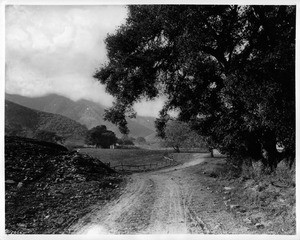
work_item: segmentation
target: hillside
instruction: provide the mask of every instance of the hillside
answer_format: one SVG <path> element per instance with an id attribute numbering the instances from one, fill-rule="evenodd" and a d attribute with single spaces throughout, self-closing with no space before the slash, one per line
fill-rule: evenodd
<path id="1" fill-rule="evenodd" d="M 12 135 L 28 137 L 33 137 L 36 132 L 40 130 L 45 130 L 53 132 L 68 139 L 84 139 L 87 131 L 86 127 L 80 124 L 75 121 L 63 116 L 56 114 L 48 113 L 31 109 L 12 102 L 7 100 L 5 102 L 5 135 Z"/>
<path id="2" fill-rule="evenodd" d="M 41 111 L 62 115 L 67 117 L 86 126 L 89 129 L 98 125 L 106 125 L 108 129 L 114 131 L 118 137 L 122 136 L 117 127 L 113 124 L 107 121 L 103 121 L 103 116 L 105 107 L 100 104 L 90 101 L 82 99 L 77 101 L 73 101 L 65 97 L 53 94 L 47 95 L 47 96 L 31 98 L 18 95 L 6 94 L 5 96 L 7 100 L 11 101 L 24 106 Z M 139 137 L 137 136 L 145 137 L 155 132 L 154 122 L 155 118 L 151 117 L 147 117 L 137 116 L 137 119 L 128 119 L 128 126 L 130 131 L 130 135 L 134 137 Z"/>
<path id="3" fill-rule="evenodd" d="M 108 200 L 119 195 L 119 186 L 123 178 L 99 160 L 76 152 L 67 151 L 67 149 L 57 144 L 38 141 L 32 139 L 17 137 L 5 137 L 5 138 L 5 228 L 7 234 L 42 234 L 69 233 L 66 229 L 91 210 L 91 207 L 95 204 L 102 205 Z"/>

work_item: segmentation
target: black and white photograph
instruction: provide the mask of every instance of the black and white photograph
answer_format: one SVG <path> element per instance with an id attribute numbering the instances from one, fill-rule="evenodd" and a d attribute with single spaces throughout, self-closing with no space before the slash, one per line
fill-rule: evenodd
<path id="1" fill-rule="evenodd" d="M 296 14 L 298 7 L 297 2 L 252 3 L 248 1 L 237 3 L 168 2 L 154 3 L 109 2 L 95 1 L 91 3 L 66 1 L 56 3 L 37 1 L 33 4 L 22 1 L 3 1 L 4 25 L 3 34 L 4 45 L 3 64 L 3 151 L 2 155 L 3 205 L 3 239 L 31 236 L 41 240 L 43 236 L 90 237 L 97 239 L 109 237 L 129 237 L 160 239 L 175 237 L 199 239 L 215 235 L 216 239 L 271 237 L 279 239 L 296 239 L 299 233 L 296 203 L 297 168 L 296 153 L 296 52 Z"/>

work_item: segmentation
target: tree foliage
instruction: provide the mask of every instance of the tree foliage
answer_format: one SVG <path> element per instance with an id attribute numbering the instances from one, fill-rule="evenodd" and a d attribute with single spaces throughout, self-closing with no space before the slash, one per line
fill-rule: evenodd
<path id="1" fill-rule="evenodd" d="M 97 126 L 91 129 L 87 132 L 86 140 L 85 140 L 87 144 L 92 145 L 96 145 L 96 147 L 109 148 L 109 147 L 117 142 L 117 138 L 115 135 L 115 133 L 107 129 L 105 125 L 100 125 L 102 126 Z"/>
<path id="2" fill-rule="evenodd" d="M 172 120 L 166 125 L 164 141 L 164 145 L 167 147 L 173 147 L 176 152 L 180 152 L 180 148 L 188 148 L 201 147 L 205 147 L 203 143 L 204 143 L 202 138 L 196 132 L 191 129 L 188 123 L 178 121 L 174 120 Z"/>
<path id="3" fill-rule="evenodd" d="M 146 139 L 143 137 L 137 137 L 135 141 L 139 144 L 145 144 L 146 143 Z"/>
<path id="4" fill-rule="evenodd" d="M 179 113 L 178 120 L 190 122 L 199 134 L 206 135 L 209 142 L 231 156 L 249 156 L 255 159 L 260 158 L 262 149 L 268 152 L 265 163 L 273 170 L 278 160 L 276 143 L 284 144 L 286 155 L 294 160 L 295 154 L 295 18 L 296 10 L 295 6 L 279 6 L 195 5 L 130 5 L 126 22 L 113 34 L 107 36 L 106 41 L 109 61 L 96 72 L 94 77 L 106 85 L 106 90 L 117 99 L 112 107 L 106 111 L 106 119 L 118 124 L 121 131 L 128 133 L 125 116 L 134 114 L 132 107 L 134 103 L 143 98 L 152 99 L 163 93 L 167 100 L 156 123 L 159 134 L 164 137 L 169 110 L 177 110 Z"/>
<path id="5" fill-rule="evenodd" d="M 117 142 L 121 145 L 132 145 L 130 146 L 134 145 L 134 143 L 135 139 L 132 137 L 130 137 L 126 134 L 124 134 Z"/>

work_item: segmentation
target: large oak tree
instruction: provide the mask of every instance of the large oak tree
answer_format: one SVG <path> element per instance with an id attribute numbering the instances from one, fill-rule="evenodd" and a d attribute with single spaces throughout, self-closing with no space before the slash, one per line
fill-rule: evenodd
<path id="1" fill-rule="evenodd" d="M 248 6 L 226 5 L 211 6 L 189 5 L 129 5 L 127 21 L 113 34 L 107 36 L 106 43 L 109 61 L 98 69 L 95 76 L 116 99 L 113 107 L 107 110 L 105 115 L 106 119 L 118 125 L 123 133 L 128 133 L 125 115 L 134 115 L 133 104 L 143 98 L 153 99 L 163 93 L 168 98 L 156 124 L 161 136 L 163 137 L 169 110 L 178 110 L 178 120 L 189 122 L 199 133 L 208 137 L 210 143 L 232 157 L 249 156 L 253 158 L 260 158 L 262 148 L 267 152 L 266 163 L 273 170 L 278 162 L 278 154 L 276 150 L 276 143 L 284 144 L 286 154 L 294 160 L 295 150 L 295 6 Z"/>

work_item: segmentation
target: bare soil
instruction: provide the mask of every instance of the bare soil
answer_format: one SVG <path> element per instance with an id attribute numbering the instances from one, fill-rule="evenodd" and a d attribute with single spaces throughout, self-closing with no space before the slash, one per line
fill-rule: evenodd
<path id="1" fill-rule="evenodd" d="M 70 152 L 65 148 L 59 145 L 25 138 L 15 137 L 5 137 L 5 234 L 50 234 L 69 233 L 67 229 L 88 213 L 94 205 L 101 206 L 113 198 L 118 197 L 124 176 L 116 173 L 99 160 L 76 152 Z"/>
<path id="2" fill-rule="evenodd" d="M 178 165 L 154 171 L 138 173 L 127 175 L 116 173 L 98 159 L 76 152 L 70 152 L 61 146 L 29 139 L 14 137 L 5 137 L 5 222 L 6 234 L 151 234 L 273 234 L 294 235 L 296 231 L 295 204 L 295 186 L 293 174 L 283 164 L 275 175 L 250 178 L 241 177 L 225 178 L 221 174 L 229 172 L 224 158 L 220 156 L 216 158 L 210 158 L 210 153 L 192 153 L 168 154 L 176 161 Z M 138 162 L 147 162 L 148 158 L 140 156 Z"/>
<path id="3" fill-rule="evenodd" d="M 80 234 L 189 234 L 193 233 L 198 234 L 246 234 L 261 233 L 258 229 L 251 227 L 241 219 L 244 216 L 239 216 L 234 212 L 232 212 L 224 202 L 224 193 L 220 190 L 220 184 L 216 182 L 216 179 L 206 176 L 203 172 L 203 162 L 209 158 L 209 154 L 197 153 L 187 154 L 176 158 L 180 165 L 166 169 L 144 173 L 138 173 L 128 176 L 127 181 L 127 185 L 123 189 L 120 197 L 108 203 L 102 208 L 95 205 L 92 211 L 70 228 L 69 232 Z"/>

